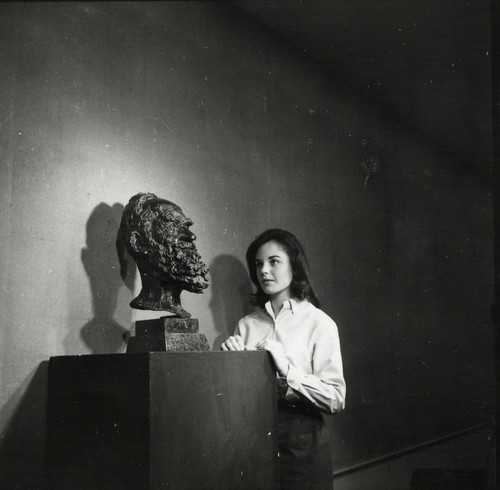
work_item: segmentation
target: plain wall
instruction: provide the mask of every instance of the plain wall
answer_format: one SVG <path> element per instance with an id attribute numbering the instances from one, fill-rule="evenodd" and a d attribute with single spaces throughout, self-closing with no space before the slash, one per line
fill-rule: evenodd
<path id="1" fill-rule="evenodd" d="M 183 292 L 182 305 L 196 317 L 214 350 L 232 332 L 238 319 L 251 310 L 247 299 L 251 290 L 244 264 L 245 249 L 256 234 L 271 226 L 291 230 L 304 242 L 322 307 L 339 324 L 348 390 L 346 412 L 330 419 L 336 470 L 481 421 L 491 412 L 493 376 L 493 329 L 489 313 L 493 300 L 492 198 L 488 174 L 474 172 L 474 162 L 465 162 L 350 91 L 313 59 L 226 2 L 103 3 L 7 4 L 0 5 L 0 183 L 0 252 L 1 264 L 0 315 L 0 417 L 2 470 L 9 479 L 21 474 L 25 485 L 37 480 L 43 464 L 43 395 L 49 356 L 124 352 L 126 336 L 137 320 L 161 315 L 133 310 L 127 305 L 141 287 L 139 282 L 124 284 L 120 278 L 114 240 L 124 204 L 138 191 L 149 191 L 178 204 L 194 223 L 198 249 L 211 271 L 211 286 L 202 296 Z M 369 151 L 379 157 L 382 166 L 363 189 L 361 139 L 369 140 Z"/>

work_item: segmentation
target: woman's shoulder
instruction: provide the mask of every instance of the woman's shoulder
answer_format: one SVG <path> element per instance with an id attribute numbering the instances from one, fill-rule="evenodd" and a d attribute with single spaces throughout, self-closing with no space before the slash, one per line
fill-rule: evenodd
<path id="1" fill-rule="evenodd" d="M 332 328 L 337 329 L 337 325 L 335 321 L 328 314 L 318 307 L 314 306 L 312 303 L 308 302 L 305 308 L 305 310 L 307 313 L 317 326 L 327 328 Z"/>
<path id="2" fill-rule="evenodd" d="M 240 319 L 238 323 L 241 325 L 251 323 L 257 321 L 261 321 L 265 319 L 266 319 L 267 315 L 263 309 L 257 307 L 254 312 L 251 313 L 246 315 Z"/>

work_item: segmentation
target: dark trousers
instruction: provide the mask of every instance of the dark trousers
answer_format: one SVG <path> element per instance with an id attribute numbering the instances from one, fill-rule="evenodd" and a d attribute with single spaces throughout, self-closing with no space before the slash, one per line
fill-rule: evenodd
<path id="1" fill-rule="evenodd" d="M 333 486 L 330 449 L 329 442 L 322 439 L 321 435 L 324 424 L 323 418 L 319 412 L 315 414 L 294 410 L 279 408 L 278 415 L 279 475 L 281 490 L 332 490 Z"/>

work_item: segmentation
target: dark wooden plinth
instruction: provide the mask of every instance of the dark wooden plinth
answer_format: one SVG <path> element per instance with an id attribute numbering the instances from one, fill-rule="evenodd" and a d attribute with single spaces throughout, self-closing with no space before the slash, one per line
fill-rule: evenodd
<path id="1" fill-rule="evenodd" d="M 274 489 L 277 475 L 276 461 L 277 445 L 275 432 L 276 418 L 276 379 L 266 352 L 208 352 L 170 353 L 162 353 L 53 357 L 49 362 L 48 403 L 48 489 L 109 489 L 169 488 L 177 490 L 188 489 Z"/>

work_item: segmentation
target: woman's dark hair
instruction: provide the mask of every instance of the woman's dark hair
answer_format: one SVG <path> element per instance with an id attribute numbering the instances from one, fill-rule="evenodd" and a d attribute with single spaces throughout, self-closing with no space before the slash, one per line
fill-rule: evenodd
<path id="1" fill-rule="evenodd" d="M 257 277 L 256 255 L 260 247 L 266 243 L 270 242 L 274 242 L 284 249 L 288 256 L 290 261 L 293 276 L 290 288 L 292 297 L 301 300 L 306 299 L 315 306 L 319 308 L 319 301 L 313 289 L 309 274 L 307 259 L 303 248 L 299 241 L 292 233 L 279 229 L 269 229 L 255 238 L 248 248 L 246 255 L 247 264 L 251 279 L 258 291 L 253 295 L 253 303 L 262 308 L 269 299 L 269 295 L 265 294 L 262 290 Z"/>

